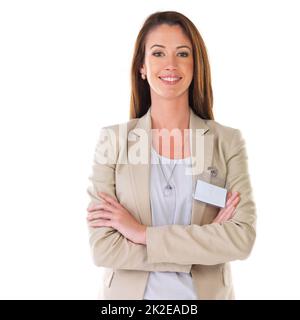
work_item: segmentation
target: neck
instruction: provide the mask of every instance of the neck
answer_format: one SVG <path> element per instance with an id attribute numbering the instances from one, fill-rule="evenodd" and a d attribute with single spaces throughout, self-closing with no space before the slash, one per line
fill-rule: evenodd
<path id="1" fill-rule="evenodd" d="M 166 129 L 170 130 L 177 128 L 181 130 L 187 129 L 189 128 L 190 110 L 188 103 L 175 103 L 171 101 L 169 102 L 165 102 L 159 105 L 157 104 L 151 104 L 151 113 L 152 129 Z"/>

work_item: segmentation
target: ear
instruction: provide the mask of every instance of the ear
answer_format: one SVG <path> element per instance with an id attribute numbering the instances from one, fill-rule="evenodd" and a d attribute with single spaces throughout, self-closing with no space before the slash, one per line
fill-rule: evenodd
<path id="1" fill-rule="evenodd" d="M 140 73 L 142 73 L 146 74 L 146 69 L 144 63 L 143 65 L 140 69 Z"/>

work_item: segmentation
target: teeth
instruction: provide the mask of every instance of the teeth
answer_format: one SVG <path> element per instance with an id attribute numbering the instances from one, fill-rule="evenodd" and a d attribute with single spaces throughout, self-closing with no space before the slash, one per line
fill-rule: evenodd
<path id="1" fill-rule="evenodd" d="M 162 77 L 160 78 L 166 81 L 171 81 L 169 82 L 174 81 L 181 79 L 179 78 L 181 77 L 175 78 L 167 77 L 165 78 Z"/>

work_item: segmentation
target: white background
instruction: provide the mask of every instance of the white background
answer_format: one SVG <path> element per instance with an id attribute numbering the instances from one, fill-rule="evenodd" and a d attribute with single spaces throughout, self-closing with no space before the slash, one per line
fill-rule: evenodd
<path id="1" fill-rule="evenodd" d="M 139 30 L 147 16 L 156 11 L 175 10 L 184 14 L 194 22 L 204 39 L 211 63 L 215 119 L 222 124 L 240 129 L 246 141 L 251 178 L 257 209 L 257 240 L 251 255 L 247 260 L 232 263 L 236 297 L 240 299 L 300 299 L 299 258 L 300 231 L 299 192 L 299 92 L 300 56 L 299 33 L 300 27 L 298 1 L 200 1 L 73 1 L 10 1 L 0 2 L 0 181 L 0 299 L 96 299 L 101 280 L 101 270 L 93 265 L 89 249 L 87 228 L 85 218 L 89 198 L 86 192 L 96 143 L 101 126 L 127 121 L 129 116 L 130 68 L 134 43 Z"/>

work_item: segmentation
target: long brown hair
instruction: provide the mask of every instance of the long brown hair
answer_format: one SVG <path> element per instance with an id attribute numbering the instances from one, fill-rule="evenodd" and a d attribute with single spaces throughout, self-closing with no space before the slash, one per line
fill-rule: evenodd
<path id="1" fill-rule="evenodd" d="M 211 77 L 210 68 L 207 51 L 203 40 L 197 28 L 187 17 L 180 13 L 175 11 L 166 11 L 162 12 L 156 12 L 150 15 L 145 21 L 137 37 L 135 44 L 131 70 L 131 86 L 130 109 L 130 119 L 139 118 L 143 116 L 148 110 L 151 104 L 150 88 L 148 82 L 141 79 L 140 69 L 144 63 L 145 51 L 145 42 L 147 34 L 156 27 L 162 24 L 166 24 L 171 26 L 175 25 L 179 25 L 191 42 L 192 46 L 194 61 L 193 79 L 189 87 L 189 105 L 198 116 L 204 119 L 214 119 L 213 112 L 213 96 L 211 84 Z"/>

